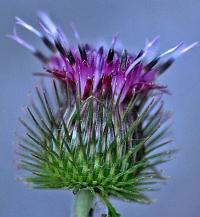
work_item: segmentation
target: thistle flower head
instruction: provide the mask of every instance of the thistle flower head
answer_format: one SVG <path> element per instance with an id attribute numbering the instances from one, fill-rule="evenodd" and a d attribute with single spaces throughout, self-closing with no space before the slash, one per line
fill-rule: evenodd
<path id="1" fill-rule="evenodd" d="M 100 92 L 102 96 L 109 95 L 114 97 L 115 102 L 118 100 L 120 104 L 124 101 L 129 101 L 134 94 L 154 89 L 164 90 L 165 86 L 156 84 L 156 78 L 166 70 L 175 60 L 179 56 L 196 45 L 196 42 L 186 48 L 185 43 L 180 43 L 176 46 L 157 56 L 149 58 L 152 54 L 154 48 L 158 41 L 159 37 L 155 37 L 152 41 L 147 41 L 145 47 L 137 54 L 129 53 L 126 49 L 122 50 L 115 50 L 115 45 L 117 42 L 117 36 L 113 37 L 110 49 L 106 51 L 103 46 L 95 48 L 88 43 L 84 44 L 80 42 L 80 38 L 77 32 L 73 26 L 72 27 L 75 36 L 79 43 L 77 48 L 70 46 L 68 40 L 61 29 L 57 27 L 51 19 L 44 13 L 39 13 L 39 23 L 42 28 L 43 34 L 19 18 L 16 18 L 16 23 L 31 31 L 42 39 L 45 44 L 53 53 L 48 57 L 20 38 L 15 31 L 13 35 L 9 36 L 27 48 L 42 61 L 47 71 L 51 76 L 59 79 L 71 86 L 74 95 L 80 90 L 81 98 L 85 99 L 92 95 L 97 96 Z"/>
<path id="2" fill-rule="evenodd" d="M 159 38 L 157 37 L 146 43 L 145 47 L 137 55 L 125 50 L 118 50 L 114 48 L 118 38 L 114 37 L 109 51 L 102 46 L 96 48 L 88 44 L 81 43 L 78 33 L 74 30 L 75 36 L 79 42 L 78 48 L 71 46 L 64 34 L 45 13 L 39 13 L 39 23 L 42 29 L 42 33 L 17 17 L 15 22 L 39 36 L 52 53 L 49 57 L 20 38 L 15 31 L 13 35 L 9 36 L 30 50 L 35 56 L 41 60 L 45 68 L 46 72 L 38 74 L 50 76 L 53 81 L 54 100 L 45 88 L 36 88 L 38 102 L 27 108 L 31 123 L 20 120 L 27 130 L 26 138 L 22 138 L 20 154 L 22 158 L 19 166 L 31 173 L 23 179 L 37 188 L 64 188 L 69 189 L 76 193 L 81 189 L 86 188 L 99 195 L 107 206 L 112 217 L 117 215 L 107 198 L 110 196 L 143 203 L 149 203 L 150 199 L 142 192 L 152 189 L 151 185 L 157 183 L 161 177 L 157 171 L 156 166 L 166 161 L 173 151 L 158 150 L 169 142 L 164 140 L 167 129 L 165 113 L 160 98 L 152 100 L 152 96 L 156 93 L 162 93 L 166 91 L 166 86 L 157 84 L 157 77 L 163 73 L 175 60 L 179 56 L 196 45 L 196 43 L 186 47 L 184 43 L 180 43 L 176 46 L 159 55 L 152 57 L 153 50 Z"/>

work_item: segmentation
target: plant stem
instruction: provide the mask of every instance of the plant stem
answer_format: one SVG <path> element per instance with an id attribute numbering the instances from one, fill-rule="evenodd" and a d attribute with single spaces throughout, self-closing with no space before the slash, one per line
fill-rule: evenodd
<path id="1" fill-rule="evenodd" d="M 89 213 L 91 208 L 92 208 L 94 198 L 94 194 L 90 193 L 92 192 L 86 189 L 83 189 L 81 190 L 76 194 L 74 208 L 74 213 L 73 217 L 89 217 Z"/>

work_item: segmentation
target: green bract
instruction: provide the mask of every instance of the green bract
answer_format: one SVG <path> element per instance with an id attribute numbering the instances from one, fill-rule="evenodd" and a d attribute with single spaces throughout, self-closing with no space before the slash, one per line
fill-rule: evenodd
<path id="1" fill-rule="evenodd" d="M 161 148 L 166 145 L 169 141 L 164 141 L 163 138 L 168 128 L 165 122 L 165 116 L 162 109 L 163 105 L 159 99 L 154 99 L 150 102 L 146 99 L 151 98 L 150 91 L 134 95 L 124 108 L 118 105 L 118 102 L 114 102 L 113 97 L 108 96 L 103 98 L 90 95 L 85 101 L 81 99 L 79 94 L 71 94 L 71 89 L 65 82 L 53 80 L 53 94 L 46 90 L 46 88 L 36 88 L 37 96 L 36 103 L 27 108 L 29 117 L 27 121 L 20 120 L 27 130 L 26 137 L 22 139 L 20 153 L 21 159 L 19 167 L 30 172 L 22 180 L 32 184 L 34 188 L 59 188 L 71 190 L 76 194 L 80 189 L 88 189 L 94 194 L 99 196 L 109 209 L 110 216 L 118 216 L 108 199 L 111 196 L 124 200 L 133 201 L 141 203 L 149 203 L 150 199 L 144 195 L 144 191 L 153 190 L 152 185 L 156 183 L 162 178 L 155 168 L 157 165 L 167 161 L 172 151 L 166 151 Z"/>

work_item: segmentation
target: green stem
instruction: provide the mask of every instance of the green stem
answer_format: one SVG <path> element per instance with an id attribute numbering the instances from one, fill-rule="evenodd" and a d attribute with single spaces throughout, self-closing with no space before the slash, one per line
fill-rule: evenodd
<path id="1" fill-rule="evenodd" d="M 94 198 L 94 194 L 90 193 L 92 192 L 86 189 L 83 189 L 81 190 L 76 194 L 74 208 L 74 213 L 73 217 L 89 217 L 89 213 L 91 208 L 92 208 Z"/>

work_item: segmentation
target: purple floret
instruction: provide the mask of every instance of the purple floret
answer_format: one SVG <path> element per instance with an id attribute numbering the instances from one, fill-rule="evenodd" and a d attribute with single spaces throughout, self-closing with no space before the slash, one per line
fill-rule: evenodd
<path id="1" fill-rule="evenodd" d="M 184 43 L 180 43 L 176 46 L 157 56 L 152 56 L 155 45 L 160 37 L 156 37 L 151 41 L 146 43 L 145 48 L 137 55 L 127 52 L 127 50 L 115 50 L 115 45 L 117 42 L 117 37 L 114 37 L 110 49 L 106 51 L 104 47 L 95 48 L 88 44 L 79 44 L 77 48 L 70 46 L 68 40 L 62 30 L 56 26 L 52 20 L 44 13 L 39 13 L 39 23 L 42 29 L 42 33 L 19 18 L 16 18 L 16 23 L 19 25 L 24 27 L 41 38 L 47 47 L 51 50 L 52 54 L 48 57 L 41 52 L 30 45 L 20 38 L 14 30 L 14 34 L 9 36 L 27 48 L 43 62 L 47 72 L 53 77 L 63 81 L 70 85 L 75 95 L 79 89 L 82 100 L 83 99 L 87 99 L 90 95 L 97 96 L 101 95 L 103 97 L 107 95 L 113 96 L 114 100 L 120 103 L 120 104 L 132 98 L 132 96 L 143 91 L 156 90 L 165 91 L 166 87 L 162 85 L 158 85 L 156 81 L 157 77 L 170 67 L 176 58 L 198 44 L 197 42 L 194 43 L 186 47 Z M 80 38 L 73 25 L 72 27 L 76 38 L 80 43 Z"/>

